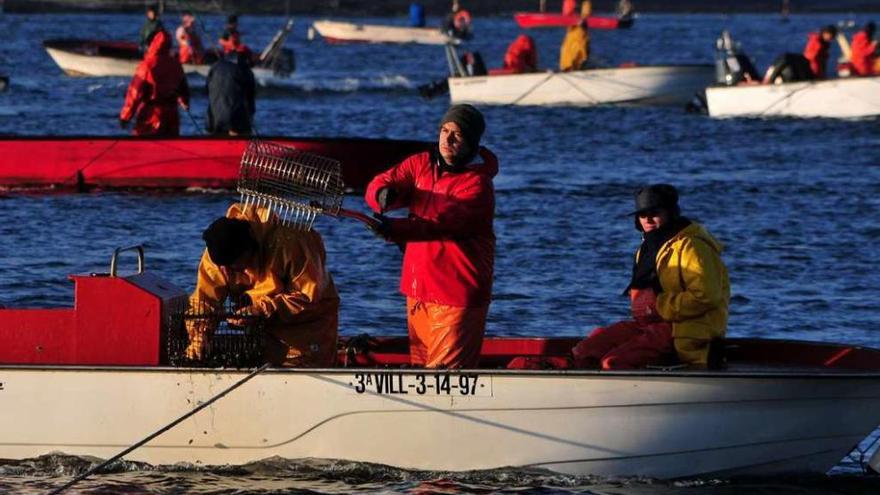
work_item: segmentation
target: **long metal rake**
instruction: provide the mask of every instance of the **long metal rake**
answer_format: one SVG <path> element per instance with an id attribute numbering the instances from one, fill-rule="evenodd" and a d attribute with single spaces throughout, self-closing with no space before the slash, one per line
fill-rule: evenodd
<path id="1" fill-rule="evenodd" d="M 322 214 L 338 217 L 354 218 L 374 228 L 380 223 L 376 220 L 362 213 L 343 208 L 344 188 L 339 161 L 272 142 L 257 140 L 252 140 L 248 144 L 242 157 L 237 189 L 243 204 L 265 207 L 277 216 L 284 225 L 307 231 L 311 229 L 318 215 Z"/>

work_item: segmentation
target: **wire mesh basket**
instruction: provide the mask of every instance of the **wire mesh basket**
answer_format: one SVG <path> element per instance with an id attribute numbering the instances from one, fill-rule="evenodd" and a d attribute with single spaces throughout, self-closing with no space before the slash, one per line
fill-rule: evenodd
<path id="1" fill-rule="evenodd" d="M 241 160 L 239 179 L 237 188 L 243 204 L 265 207 L 277 215 L 283 224 L 302 230 L 310 230 L 318 215 L 325 214 L 337 216 L 340 212 L 344 195 L 344 184 L 342 180 L 340 161 L 266 141 L 252 140 L 248 144 Z"/>
<path id="2" fill-rule="evenodd" d="M 230 298 L 222 303 L 192 299 L 183 301 L 170 311 L 168 316 L 167 351 L 169 365 L 181 367 L 206 367 L 249 368 L 263 364 L 263 346 L 265 335 L 265 318 L 248 313 L 247 309 L 250 305 L 250 299 L 246 296 L 239 298 Z"/>

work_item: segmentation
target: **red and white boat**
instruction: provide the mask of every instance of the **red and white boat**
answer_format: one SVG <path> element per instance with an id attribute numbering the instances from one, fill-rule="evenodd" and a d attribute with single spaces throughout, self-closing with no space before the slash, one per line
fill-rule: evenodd
<path id="1" fill-rule="evenodd" d="M 215 137 L 188 137 L 168 138 L 59 136 L 55 137 L 8 137 L 0 137 L 0 188 L 11 189 L 34 188 L 76 191 L 95 189 L 176 189 L 209 188 L 231 189 L 235 187 L 239 172 L 240 160 L 249 138 Z M 410 154 L 430 148 L 431 142 L 383 139 L 269 137 L 265 139 L 341 161 L 343 179 L 347 187 L 360 190 L 377 173 L 397 163 Z"/>
<path id="2" fill-rule="evenodd" d="M 514 19 L 522 29 L 541 28 L 566 27 L 575 26 L 581 21 L 581 17 L 576 14 L 571 14 L 567 15 L 559 13 L 531 12 L 519 12 L 514 14 Z M 587 16 L 587 24 L 589 29 L 615 29 L 630 28 L 634 22 L 634 18 L 630 16 L 622 18 L 607 16 L 591 16 Z"/>
<path id="3" fill-rule="evenodd" d="M 834 466 L 880 423 L 880 350 L 847 345 L 735 338 L 726 342 L 727 368 L 715 370 L 663 369 L 611 372 L 569 369 L 566 360 L 574 338 L 487 338 L 479 367 L 465 370 L 430 370 L 409 368 L 406 337 L 346 339 L 339 344 L 339 366 L 327 369 L 268 369 L 129 454 L 127 459 L 151 463 L 242 464 L 271 457 L 344 459 L 421 470 L 460 471 L 506 467 L 541 468 L 576 475 L 632 475 L 662 478 L 824 472 Z M 174 335 L 185 334 L 173 316 L 187 296 L 182 290 L 143 269 L 142 251 L 136 275 L 116 276 L 116 252 L 108 274 L 74 276 L 75 306 L 55 309 L 0 309 L 0 459 L 25 459 L 53 452 L 109 458 L 213 398 L 246 376 L 244 369 L 174 366 Z"/>

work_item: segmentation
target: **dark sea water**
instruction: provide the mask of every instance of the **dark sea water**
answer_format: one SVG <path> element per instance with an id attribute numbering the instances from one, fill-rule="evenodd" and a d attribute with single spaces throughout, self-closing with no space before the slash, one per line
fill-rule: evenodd
<path id="1" fill-rule="evenodd" d="M 496 278 L 488 334 L 580 336 L 595 326 L 624 317 L 627 303 L 621 296 L 639 238 L 625 212 L 631 208 L 631 194 L 641 183 L 670 182 L 681 188 L 683 212 L 703 223 L 728 247 L 724 255 L 733 283 L 729 335 L 842 342 L 880 347 L 880 222 L 880 120 L 714 120 L 675 108 L 486 108 L 486 145 L 498 153 Z M 147 246 L 147 269 L 189 290 L 194 286 L 202 229 L 236 199 L 231 193 L 55 195 L 0 193 L 0 304 L 16 308 L 72 305 L 72 289 L 67 274 L 106 271 L 112 248 L 139 243 Z M 269 493 L 595 493 L 599 494 L 880 493 L 878 478 L 862 476 L 856 462 L 842 462 L 834 476 L 812 479 L 658 481 L 592 479 L 518 470 L 458 474 L 410 472 L 347 462 L 273 459 L 251 465 L 213 468 L 127 465 L 78 485 L 80 493 L 244 494 Z M 309 19 L 299 17 L 288 45 L 296 50 L 298 71 L 288 86 L 263 90 L 258 98 L 257 127 L 265 135 L 345 136 L 436 140 L 437 121 L 448 105 L 448 98 L 420 99 L 415 87 L 445 76 L 443 48 L 427 46 L 332 46 L 305 40 Z M 0 95 L 0 134 L 119 135 L 117 120 L 128 78 L 69 78 L 61 73 L 41 47 L 41 40 L 52 37 L 135 38 L 142 19 L 134 15 L 5 15 L 0 15 L 0 73 L 11 76 L 11 87 Z M 794 17 L 782 24 L 776 16 L 643 15 L 629 31 L 593 31 L 593 56 L 602 63 L 710 63 L 719 30 L 729 28 L 762 70 L 783 51 L 801 51 L 808 30 L 852 17 L 844 13 Z M 355 222 L 321 219 L 317 226 L 326 239 L 329 261 L 342 297 L 342 334 L 405 334 L 404 301 L 397 291 L 400 257 L 396 249 L 383 245 Z M 0 492 L 39 493 L 88 468 L 90 460 L 55 455 L 29 461 L 0 463 Z M 520 32 L 512 18 L 477 19 L 474 43 L 490 66 L 499 66 L 506 46 Z M 284 20 L 276 17 L 243 17 L 244 40 L 256 49 L 265 44 Z M 561 30 L 534 31 L 543 66 L 556 65 Z M 193 114 L 201 121 L 207 104 L 202 80 L 194 78 Z M 221 15 L 203 17 L 212 39 L 221 28 Z M 198 132 L 184 115 L 182 133 L 192 135 Z M 363 209 L 361 198 L 348 197 L 345 206 Z M 404 23 L 405 19 L 359 19 L 363 22 Z"/>

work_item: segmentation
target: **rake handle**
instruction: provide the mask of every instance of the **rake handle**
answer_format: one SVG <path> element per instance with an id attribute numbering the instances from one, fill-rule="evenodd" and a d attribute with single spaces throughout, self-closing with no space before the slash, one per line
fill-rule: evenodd
<path id="1" fill-rule="evenodd" d="M 372 228 L 375 228 L 379 226 L 380 222 L 377 220 L 360 212 L 349 210 L 341 207 L 338 211 L 338 216 L 343 217 L 352 218 L 360 221 Z"/>

